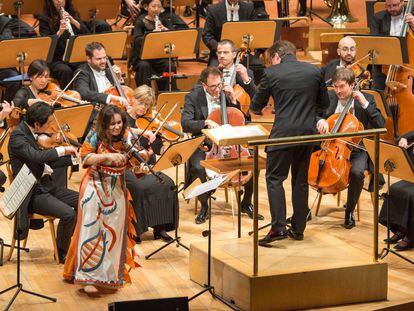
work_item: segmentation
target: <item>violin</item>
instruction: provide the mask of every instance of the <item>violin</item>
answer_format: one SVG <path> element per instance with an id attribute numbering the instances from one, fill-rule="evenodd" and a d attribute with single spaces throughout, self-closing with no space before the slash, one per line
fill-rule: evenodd
<path id="1" fill-rule="evenodd" d="M 26 110 L 18 107 L 14 107 L 6 118 L 6 122 L 8 127 L 12 129 L 13 129 L 21 122 L 22 116 L 26 114 Z"/>
<path id="2" fill-rule="evenodd" d="M 65 146 L 72 145 L 80 149 L 81 144 L 79 144 L 75 135 L 69 132 L 64 133 L 64 129 L 60 128 L 60 129 L 53 124 L 46 132 L 38 134 L 37 139 L 36 137 L 36 142 L 41 149 L 49 149 L 54 148 L 60 146 Z"/>
<path id="3" fill-rule="evenodd" d="M 321 145 L 321 149 L 312 153 L 308 171 L 308 182 L 311 187 L 323 193 L 336 193 L 345 189 L 349 183 L 349 175 L 351 166 L 350 157 L 352 151 L 348 146 L 347 142 L 351 141 L 355 144 L 359 144 L 362 138 L 359 137 L 323 141 Z M 353 96 L 351 95 L 346 104 L 342 112 L 331 115 L 327 120 L 329 127 L 330 133 L 344 132 L 354 132 L 363 130 L 364 126 L 353 114 L 347 113 L 353 102 Z"/>
<path id="4" fill-rule="evenodd" d="M 359 84 L 359 88 L 362 89 L 369 89 L 371 85 L 371 73 L 359 64 L 356 63 L 351 65 L 350 69 L 352 69 L 354 73 L 356 78 L 356 82 Z"/>
<path id="5" fill-rule="evenodd" d="M 182 130 L 181 124 L 175 121 L 167 120 L 166 122 L 158 113 L 156 117 L 154 117 L 152 112 L 150 112 L 145 115 L 137 118 L 136 123 L 137 128 L 142 130 L 147 129 L 154 132 L 158 132 L 164 139 L 170 142 L 174 142 L 185 136 Z"/>
<path id="6" fill-rule="evenodd" d="M 107 66 L 109 70 L 111 76 L 114 83 L 114 86 L 112 86 L 103 92 L 105 93 L 105 94 L 118 96 L 122 97 L 127 100 L 130 104 L 133 102 L 133 91 L 130 87 L 121 85 L 117 76 L 113 70 L 109 58 L 107 60 Z M 126 107 L 125 107 L 118 101 L 113 99 L 112 98 L 111 103 L 119 107 L 122 111 L 126 111 Z"/>
<path id="7" fill-rule="evenodd" d="M 48 103 L 54 103 L 54 107 L 70 107 L 79 104 L 85 104 L 89 102 L 83 101 L 80 95 L 77 91 L 71 90 L 65 90 L 64 93 L 56 83 L 49 82 L 45 89 L 37 91 L 37 98 L 41 99 Z M 62 94 L 59 98 L 59 96 L 62 92 Z"/>

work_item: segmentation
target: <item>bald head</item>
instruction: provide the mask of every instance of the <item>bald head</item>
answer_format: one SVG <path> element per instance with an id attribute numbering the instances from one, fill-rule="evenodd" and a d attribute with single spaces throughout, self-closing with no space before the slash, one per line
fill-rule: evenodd
<path id="1" fill-rule="evenodd" d="M 356 43 L 352 38 L 347 36 L 343 38 L 339 41 L 338 46 L 337 52 L 340 58 L 341 62 L 345 63 L 342 65 L 348 65 L 353 63 L 355 59 L 356 51 Z"/>
<path id="2" fill-rule="evenodd" d="M 386 0 L 385 3 L 386 11 L 392 16 L 397 16 L 403 13 L 404 5 L 404 0 Z"/>

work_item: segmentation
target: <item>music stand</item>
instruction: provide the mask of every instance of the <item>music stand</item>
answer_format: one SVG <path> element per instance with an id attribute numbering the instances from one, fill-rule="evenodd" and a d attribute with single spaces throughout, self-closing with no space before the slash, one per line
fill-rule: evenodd
<path id="1" fill-rule="evenodd" d="M 387 226 L 387 246 L 383 248 L 379 258 L 383 259 L 390 253 L 391 253 L 414 265 L 414 261 L 407 258 L 390 248 L 390 219 L 389 215 L 390 191 L 390 176 L 396 177 L 406 181 L 414 183 L 414 167 L 408 155 L 406 150 L 398 146 L 384 142 L 380 142 L 380 150 L 379 159 L 380 163 L 379 168 L 380 173 L 386 174 L 388 187 L 387 192 L 386 212 Z M 364 138 L 363 141 L 366 148 L 372 160 L 374 157 L 374 143 L 372 140 Z"/>
<path id="2" fill-rule="evenodd" d="M 211 284 L 211 221 L 211 202 L 212 198 L 209 194 L 208 223 L 208 230 L 203 231 L 202 234 L 204 237 L 208 237 L 208 247 L 207 256 L 208 260 L 207 269 L 207 284 L 202 285 L 204 288 L 200 292 L 189 298 L 189 302 L 206 292 L 208 292 L 215 298 L 216 298 L 235 311 L 240 309 L 232 302 L 230 302 L 216 294 L 214 288 Z M 200 179 L 196 179 L 185 191 L 186 194 L 185 197 L 186 200 L 193 198 L 205 193 L 210 193 L 219 187 L 219 186 L 228 182 L 236 175 L 240 173 L 237 169 L 236 171 L 229 172 L 225 178 L 218 176 L 214 179 L 206 182 L 202 184 L 198 184 Z M 191 188 L 200 188 L 198 189 L 193 189 L 196 191 L 186 191 Z M 217 179 L 217 183 L 215 179 Z"/>
<path id="3" fill-rule="evenodd" d="M 65 51 L 63 58 L 63 61 L 70 63 L 85 62 L 86 57 L 85 54 L 85 49 L 86 45 L 94 41 L 99 42 L 103 44 L 105 48 L 106 54 L 110 56 L 114 59 L 120 59 L 122 58 L 125 45 L 127 38 L 127 31 L 116 31 L 114 32 L 97 34 L 79 35 L 72 36 L 68 39 Z"/>
<path id="4" fill-rule="evenodd" d="M 95 35 L 96 21 L 97 16 L 99 13 L 99 18 L 103 20 L 110 19 L 115 19 L 121 5 L 121 0 L 90 0 L 86 1 L 82 0 L 73 0 L 73 5 L 77 10 L 82 21 L 91 20 L 93 23 L 93 32 Z"/>
<path id="5" fill-rule="evenodd" d="M 181 124 L 181 112 L 183 108 L 185 99 L 185 96 L 190 93 L 188 92 L 163 92 L 158 95 L 156 107 L 156 111 L 160 111 L 160 108 L 165 105 L 166 106 L 162 109 L 166 109 L 164 111 L 170 112 L 174 106 L 176 104 L 178 105 L 177 106 L 170 116 L 169 119 L 177 122 Z"/>
<path id="6" fill-rule="evenodd" d="M 172 62 L 172 58 L 187 59 L 194 59 L 196 55 L 198 43 L 200 39 L 200 35 L 198 29 L 186 29 L 184 30 L 178 30 L 158 32 L 149 32 L 144 35 L 144 40 L 141 52 L 140 59 L 145 60 L 168 58 L 168 79 L 169 91 L 172 92 L 172 85 L 173 77 L 171 73 Z"/>
<path id="7" fill-rule="evenodd" d="M 221 40 L 226 39 L 231 39 L 234 43 L 236 47 L 240 47 L 243 44 L 247 45 L 247 51 L 246 56 L 247 66 L 245 67 L 249 68 L 249 57 L 251 50 L 259 48 L 267 48 L 273 45 L 273 43 L 279 38 L 276 38 L 277 30 L 276 32 L 277 25 L 276 21 L 268 20 L 266 21 L 248 21 L 226 22 L 223 24 L 221 36 Z"/>
<path id="8" fill-rule="evenodd" d="M 43 2 L 38 0 L 14 0 L 16 1 L 10 0 L 3 0 L 0 4 L 0 11 L 6 15 L 17 15 L 18 21 L 18 38 L 22 37 L 21 36 L 21 14 L 28 14 L 33 15 L 41 13 L 43 10 Z"/>
<path id="9" fill-rule="evenodd" d="M 19 39 L 9 39 L 0 41 L 0 51 L 7 51 L 7 53 L 2 53 L 0 60 L 0 68 L 6 68 L 15 67 L 20 68 L 22 76 L 22 86 L 24 81 L 25 65 L 26 63 L 30 63 L 36 59 L 43 59 L 49 62 L 52 60 L 54 51 L 57 41 L 53 36 L 48 37 L 27 38 Z"/>
<path id="10" fill-rule="evenodd" d="M 64 133 L 70 133 L 79 138 L 83 137 L 85 131 L 91 114 L 94 108 L 92 104 L 85 104 L 64 108 L 56 108 L 54 113 L 58 122 Z M 55 118 L 52 123 L 56 124 Z"/>
<path id="11" fill-rule="evenodd" d="M 205 139 L 202 135 L 199 137 L 193 138 L 181 141 L 170 145 L 167 149 L 161 156 L 152 168 L 154 172 L 161 171 L 173 167 L 176 169 L 175 184 L 174 190 L 178 199 L 178 166 L 187 162 L 188 160 Z M 149 254 L 145 256 L 145 259 L 148 259 L 163 249 L 175 242 L 177 247 L 181 246 L 187 250 L 190 249 L 185 245 L 180 242 L 181 237 L 178 236 L 178 222 L 179 216 L 178 205 L 174 210 L 174 217 L 176 225 L 175 228 L 175 235 L 173 239 L 161 247 Z"/>

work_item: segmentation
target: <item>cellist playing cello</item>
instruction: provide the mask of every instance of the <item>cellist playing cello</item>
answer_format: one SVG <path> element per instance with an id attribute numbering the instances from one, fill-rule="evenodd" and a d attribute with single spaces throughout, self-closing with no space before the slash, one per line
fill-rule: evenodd
<path id="1" fill-rule="evenodd" d="M 358 90 L 354 91 L 355 81 L 355 75 L 352 69 L 344 68 L 338 68 L 332 78 L 333 89 L 328 92 L 330 103 L 329 107 L 323 115 L 324 118 L 318 118 L 317 127 L 319 133 L 324 134 L 329 132 L 329 127 L 326 119 L 336 113 L 341 113 L 348 100 L 353 96 L 353 102 L 349 109 L 349 113 L 353 114 L 363 125 L 365 129 L 385 127 L 385 121 L 380 111 L 377 107 L 374 99 L 372 95 L 363 93 Z M 352 149 L 350 158 L 351 164 L 347 199 L 345 213 L 344 227 L 349 230 L 355 226 L 354 211 L 363 187 L 364 179 L 364 173 L 369 167 L 369 157 L 366 151 L 359 148 Z"/>

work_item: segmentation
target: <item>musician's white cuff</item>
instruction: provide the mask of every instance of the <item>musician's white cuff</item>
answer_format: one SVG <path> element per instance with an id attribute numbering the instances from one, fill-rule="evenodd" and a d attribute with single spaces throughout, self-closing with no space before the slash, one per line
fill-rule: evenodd
<path id="1" fill-rule="evenodd" d="M 242 82 L 246 85 L 250 84 L 250 83 L 252 80 L 251 76 L 247 82 Z"/>
<path id="2" fill-rule="evenodd" d="M 59 157 L 63 157 L 65 154 L 65 147 L 61 146 L 55 148 L 57 152 Z"/>
<path id="3" fill-rule="evenodd" d="M 361 106 L 363 109 L 367 109 L 369 105 L 369 101 L 366 101 L 366 104 L 362 104 L 361 102 Z"/>
<path id="4" fill-rule="evenodd" d="M 109 104 L 111 102 L 112 96 L 113 95 L 108 95 L 106 100 L 106 104 Z"/>

